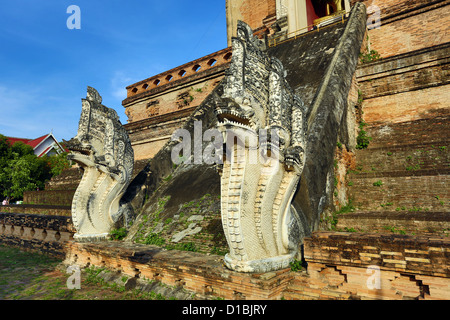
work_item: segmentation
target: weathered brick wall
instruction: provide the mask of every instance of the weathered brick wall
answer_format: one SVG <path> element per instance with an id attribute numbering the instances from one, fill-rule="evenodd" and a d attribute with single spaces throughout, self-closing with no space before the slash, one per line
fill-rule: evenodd
<path id="1" fill-rule="evenodd" d="M 382 118 L 385 122 L 367 128 L 368 135 L 372 137 L 368 149 L 356 150 L 356 160 L 352 167 L 345 176 L 345 183 L 348 187 L 348 198 L 352 200 L 352 204 L 355 208 L 353 213 L 338 215 L 337 228 L 350 228 L 360 231 L 385 232 L 400 232 L 408 234 L 433 233 L 440 235 L 448 234 L 450 226 L 450 211 L 449 171 L 450 155 L 448 143 L 450 131 L 448 117 L 444 115 L 437 115 L 433 116 L 423 114 L 424 118 L 419 120 L 394 123 L 389 122 L 386 118 Z"/>
<path id="2" fill-rule="evenodd" d="M 450 209 L 450 193 L 448 186 L 450 181 L 448 173 L 450 161 L 450 155 L 448 143 L 450 131 L 448 117 L 443 116 L 434 118 L 393 124 L 386 124 L 372 127 L 368 129 L 368 133 L 372 138 L 368 149 L 356 151 L 356 162 L 352 170 L 348 172 L 346 183 L 351 186 L 350 195 L 354 200 L 354 204 L 369 210 L 384 211 L 412 210 L 446 212 Z"/>
<path id="3" fill-rule="evenodd" d="M 122 103 L 125 108 L 137 99 L 143 98 L 156 92 L 161 92 L 178 86 L 187 82 L 190 82 L 201 79 L 205 77 L 218 72 L 227 67 L 231 59 L 231 48 L 226 48 L 192 61 L 159 74 L 130 85 L 126 87 L 127 91 L 127 97 Z"/>
<path id="4" fill-rule="evenodd" d="M 379 7 L 381 11 L 381 27 L 369 31 L 370 43 L 370 48 L 379 52 L 381 57 L 385 58 L 399 54 L 434 46 L 449 42 L 450 38 L 449 29 L 450 24 L 449 5 L 450 1 L 434 0 L 399 0 L 401 1 L 393 0 L 380 1 L 372 0 L 367 0 L 363 1 L 351 1 L 352 4 L 359 2 L 365 3 L 368 8 L 373 4 Z"/>
<path id="5" fill-rule="evenodd" d="M 319 232 L 304 240 L 305 259 L 308 263 L 308 275 L 300 274 L 295 277 L 285 295 L 287 299 L 295 298 L 300 299 L 393 299 L 443 299 L 448 300 L 450 296 L 450 272 L 448 268 L 450 253 L 449 242 L 448 238 L 415 237 L 396 235 L 362 234 L 323 232 Z"/>
<path id="6" fill-rule="evenodd" d="M 189 82 L 158 94 L 150 95 L 143 99 L 137 100 L 125 106 L 125 112 L 128 117 L 128 122 L 130 123 L 162 115 L 179 111 L 183 109 L 192 109 L 197 107 L 211 92 L 220 81 L 224 75 L 220 75 L 219 77 L 215 77 L 204 79 L 200 82 Z"/>
<path id="7" fill-rule="evenodd" d="M 414 15 L 410 13 L 405 15 L 404 19 L 398 19 L 391 22 L 381 19 L 381 28 L 369 30 L 371 48 L 377 51 L 384 58 L 408 52 L 438 45 L 449 42 L 450 38 L 449 28 L 450 24 L 450 6 L 446 5 L 429 11 L 421 11 Z"/>
<path id="8" fill-rule="evenodd" d="M 437 174 L 445 172 L 448 168 L 450 161 L 450 153 L 447 149 L 448 147 L 444 144 L 445 140 L 437 141 L 427 141 L 429 140 L 418 143 L 409 148 L 404 145 L 392 145 L 387 144 L 383 146 L 370 148 L 365 150 L 356 150 L 357 164 L 355 164 L 350 173 L 349 179 L 361 177 L 377 177 L 379 172 L 388 172 L 394 176 L 412 176 L 422 172 L 429 174 Z M 402 139 L 394 133 L 388 135 L 392 139 Z M 438 127 L 437 134 L 440 131 Z M 375 133 L 375 130 L 370 131 Z"/>
<path id="9" fill-rule="evenodd" d="M 358 81 L 363 100 L 364 120 L 368 123 L 373 124 L 408 121 L 434 117 L 440 114 L 448 114 L 449 110 L 447 98 L 450 89 L 449 84 L 450 78 L 448 69 L 450 56 L 449 43 L 439 46 L 420 50 L 359 66 L 357 72 Z"/>
<path id="10" fill-rule="evenodd" d="M 341 233 L 331 232 L 318 232 L 305 239 L 304 246 L 305 259 L 308 263 L 308 271 L 292 272 L 288 269 L 260 274 L 250 274 L 234 272 L 225 268 L 221 256 L 211 255 L 207 256 L 196 253 L 173 250 L 165 251 L 153 246 L 146 246 L 120 242 L 112 242 L 93 244 L 69 242 L 65 264 L 87 265 L 105 267 L 132 276 L 154 280 L 173 286 L 181 286 L 188 290 L 205 295 L 211 295 L 229 299 L 420 299 L 450 299 L 450 272 L 448 268 L 450 240 L 445 238 L 419 237 L 392 235 Z M 368 284 L 374 271 L 368 271 L 369 266 L 375 267 L 380 286 L 371 289 Z"/>
<path id="11" fill-rule="evenodd" d="M 225 268 L 221 256 L 207 255 L 176 250 L 166 251 L 154 246 L 148 246 L 119 242 L 111 242 L 96 244 L 68 242 L 67 255 L 65 263 L 69 265 L 91 266 L 106 267 L 112 270 L 119 271 L 127 275 L 158 281 L 171 286 L 181 286 L 188 290 L 204 295 L 211 295 L 233 300 L 248 299 L 279 299 L 290 280 L 292 276 L 288 269 L 264 274 L 248 274 L 235 272 Z"/>
<path id="12" fill-rule="evenodd" d="M 16 205 L 0 206 L 0 212 L 7 213 L 16 213 L 31 214 L 41 215 L 64 216 L 71 216 L 71 206 L 65 206 L 43 205 L 30 205 L 25 204 L 21 205 Z"/>
<path id="13" fill-rule="evenodd" d="M 449 193 L 450 175 L 432 175 L 428 176 L 422 175 L 423 176 L 395 177 L 390 176 L 378 177 L 371 177 L 355 179 L 350 195 L 354 202 L 355 206 L 369 210 L 382 211 L 387 209 L 386 204 L 392 210 L 403 207 L 403 210 L 412 210 L 447 211 L 449 207 L 450 191 Z M 420 197 L 415 197 L 411 194 L 411 190 L 415 190 L 420 193 Z M 442 205 L 439 199 L 442 199 Z"/>
<path id="14" fill-rule="evenodd" d="M 449 300 L 450 282 L 448 278 L 436 277 L 421 275 L 411 275 L 407 273 L 387 270 L 344 266 L 340 265 L 336 266 L 327 264 L 317 263 L 310 263 L 308 267 L 308 275 L 300 274 L 296 275 L 283 295 L 286 300 L 296 299 L 303 300 Z M 372 281 L 379 281 L 380 285 L 379 289 L 372 284 Z M 379 280 L 372 280 L 371 276 Z"/>
<path id="15" fill-rule="evenodd" d="M 427 48 L 395 56 L 396 57 L 385 58 L 378 61 L 359 65 L 357 72 L 358 81 L 364 94 L 365 99 L 389 95 L 448 84 L 449 80 L 448 63 L 450 55 L 449 51 L 450 43 L 446 43 L 441 45 Z"/>
<path id="16" fill-rule="evenodd" d="M 276 14 L 276 0 L 263 0 L 265 1 L 257 0 L 244 0 L 239 8 L 239 10 L 242 16 L 244 21 L 253 29 L 257 29 L 263 26 L 263 21 L 266 17 L 271 16 Z"/>
<path id="17" fill-rule="evenodd" d="M 446 238 L 429 236 L 414 236 L 387 234 L 368 234 L 337 232 L 318 232 L 305 239 L 304 243 L 305 259 L 312 262 L 328 264 L 361 267 L 366 267 L 370 265 L 376 265 L 385 270 L 395 270 L 412 274 L 434 276 L 450 278 L 450 272 L 448 265 L 450 254 L 450 240 Z"/>
<path id="18" fill-rule="evenodd" d="M 406 12 L 410 12 L 421 8 L 428 7 L 432 7 L 435 5 L 440 4 L 440 5 L 444 4 L 449 1 L 437 0 L 381 0 L 350 0 L 351 7 L 357 2 L 362 2 L 368 7 L 375 5 L 379 7 L 381 11 L 381 19 L 384 20 L 391 19 L 402 14 Z"/>
<path id="19" fill-rule="evenodd" d="M 170 138 L 173 132 L 182 126 L 186 119 L 204 100 L 220 82 L 224 75 L 224 71 L 228 66 L 231 59 L 231 48 L 227 48 L 138 82 L 127 87 L 127 97 L 122 103 L 125 108 L 125 112 L 128 117 L 128 122 L 125 126 L 130 138 L 135 155 L 135 160 L 140 160 L 152 158 Z"/>
<path id="20" fill-rule="evenodd" d="M 260 274 L 250 274 L 234 272 L 225 268 L 222 261 L 223 257 L 175 250 L 169 251 L 153 246 L 142 245 L 117 241 L 111 241 L 96 243 L 77 243 L 72 240 L 73 228 L 70 218 L 19 214 L 0 214 L 0 243 L 16 246 L 65 258 L 65 264 L 72 265 L 105 267 L 111 270 L 121 272 L 127 275 L 161 282 L 171 286 L 181 286 L 188 290 L 204 295 L 209 295 L 230 299 L 432 299 L 450 299 L 450 271 L 448 267 L 450 255 L 450 239 L 433 236 L 414 236 L 329 232 L 317 232 L 304 239 L 304 255 L 308 266 L 307 271 L 292 272 L 288 269 Z M 375 288 L 368 287 L 368 281 L 377 276 L 380 286 Z"/>
<path id="21" fill-rule="evenodd" d="M 73 197 L 76 190 L 77 189 L 61 190 L 52 190 L 30 191 L 24 192 L 24 200 L 23 200 L 25 204 L 35 204 L 59 206 L 71 206 Z"/>
<path id="22" fill-rule="evenodd" d="M 262 37 L 267 31 L 271 32 L 270 27 L 276 20 L 276 0 L 227 0 L 226 3 L 227 37 L 228 45 L 231 45 L 231 37 L 236 36 L 237 22 L 239 20 L 246 22 L 253 30 L 255 35 Z"/>
<path id="23" fill-rule="evenodd" d="M 59 175 L 52 177 L 52 179 L 46 182 L 45 186 L 45 190 L 67 190 L 76 189 L 81 179 L 82 175 L 82 171 L 76 166 L 63 170 Z"/>
<path id="24" fill-rule="evenodd" d="M 411 211 L 411 208 L 407 209 L 392 211 L 392 207 L 385 207 L 385 211 L 371 211 L 340 214 L 338 217 L 338 221 L 336 226 L 338 230 L 355 230 L 359 232 L 367 232 L 394 233 L 411 235 L 420 234 L 434 234 L 437 236 L 448 236 L 450 229 L 450 215 L 445 211 L 423 211 Z"/>
<path id="25" fill-rule="evenodd" d="M 189 108 L 188 108 L 171 113 L 153 117 L 143 120 L 127 124 L 124 126 L 128 133 L 134 152 L 134 156 L 135 160 L 140 160 L 152 158 L 164 145 L 168 141 L 169 141 L 172 134 L 175 130 L 181 127 L 186 119 L 195 108 Z"/>

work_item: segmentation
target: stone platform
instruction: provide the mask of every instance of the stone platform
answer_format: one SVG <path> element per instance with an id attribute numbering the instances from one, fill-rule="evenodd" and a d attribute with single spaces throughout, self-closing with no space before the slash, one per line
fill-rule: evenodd
<path id="1" fill-rule="evenodd" d="M 430 236 L 413 236 L 389 234 L 369 234 L 338 232 L 314 232 L 311 237 L 305 238 L 304 247 L 305 260 L 308 265 L 307 269 L 296 273 L 288 269 L 265 273 L 241 273 L 229 270 L 224 265 L 222 256 L 174 250 L 164 250 L 158 247 L 124 242 L 84 243 L 67 242 L 65 264 L 70 265 L 105 267 L 109 269 L 129 276 L 157 281 L 172 286 L 180 286 L 187 290 L 202 295 L 234 300 L 239 299 L 381 299 L 397 300 L 426 299 L 450 299 L 450 270 L 449 266 L 450 240 L 442 237 Z"/>
<path id="2" fill-rule="evenodd" d="M 304 239 L 303 252 L 307 268 L 295 273 L 288 268 L 274 272 L 253 274 L 235 272 L 226 268 L 223 263 L 223 256 L 176 250 L 167 250 L 160 247 L 121 241 L 107 241 L 95 243 L 79 243 L 72 241 L 74 230 L 70 217 L 2 213 L 0 217 L 0 244 L 16 246 L 26 250 L 35 251 L 63 258 L 66 265 L 92 266 L 101 267 L 132 277 L 156 281 L 171 286 L 180 287 L 204 297 L 213 299 L 219 297 L 229 300 L 274 299 L 376 299 L 403 300 L 413 299 L 450 300 L 450 239 L 433 235 L 414 236 L 385 233 L 329 232 L 313 232 L 311 236 Z"/>
<path id="3" fill-rule="evenodd" d="M 280 299 L 284 291 L 292 278 L 292 274 L 288 268 L 275 272 L 256 274 L 247 274 L 235 272 L 228 269 L 223 265 L 223 257 L 216 255 L 205 255 L 193 252 L 173 250 L 168 251 L 155 246 L 143 245 L 131 243 L 110 241 L 101 243 L 84 243 L 68 242 L 65 264 L 70 265 L 106 267 L 111 270 L 121 272 L 126 275 L 160 282 L 170 286 L 181 286 L 185 289 L 203 295 L 210 295 L 232 300 L 251 299 Z"/>

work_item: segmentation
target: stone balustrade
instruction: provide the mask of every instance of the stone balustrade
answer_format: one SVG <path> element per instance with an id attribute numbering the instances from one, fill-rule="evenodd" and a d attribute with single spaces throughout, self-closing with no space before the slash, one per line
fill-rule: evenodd
<path id="1" fill-rule="evenodd" d="M 161 88 L 166 85 L 174 83 L 178 80 L 183 80 L 202 73 L 227 65 L 231 60 L 231 47 L 229 47 L 224 49 L 174 68 L 146 79 L 138 82 L 126 87 L 127 91 L 127 99 L 124 100 L 124 104 L 134 97 L 157 88 Z"/>
<path id="2" fill-rule="evenodd" d="M 5 213 L 0 213 L 0 243 L 15 246 L 20 246 L 21 248 L 43 252 L 55 256 L 64 257 L 64 244 L 68 241 L 73 239 L 73 235 L 75 231 L 70 217 L 62 216 L 27 214 Z"/>

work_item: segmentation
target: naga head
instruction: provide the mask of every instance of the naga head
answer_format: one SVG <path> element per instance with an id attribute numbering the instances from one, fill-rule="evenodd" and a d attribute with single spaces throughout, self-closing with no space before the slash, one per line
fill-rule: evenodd
<path id="1" fill-rule="evenodd" d="M 120 132 L 125 130 L 122 127 L 118 116 L 115 110 L 106 107 L 101 104 L 102 98 L 95 88 L 88 87 L 86 99 L 82 99 L 82 110 L 77 135 L 69 141 L 66 142 L 68 149 L 72 152 L 68 155 L 68 159 L 76 162 L 83 167 L 97 167 L 100 171 L 107 172 L 112 175 L 120 175 L 122 166 L 120 159 L 121 149 L 124 148 L 125 142 L 120 139 L 114 138 L 114 131 Z M 124 135 L 122 136 L 127 139 L 128 137 Z"/>
<path id="2" fill-rule="evenodd" d="M 217 118 L 217 127 L 224 137 L 224 141 L 228 141 L 226 136 L 230 133 L 245 140 L 250 134 L 258 139 L 257 145 L 265 159 L 270 158 L 276 158 L 285 164 L 287 170 L 292 170 L 300 174 L 303 166 L 304 122 L 302 101 L 294 92 L 285 79 L 287 74 L 281 62 L 274 57 L 269 56 L 263 42 L 253 35 L 251 28 L 239 20 L 237 27 L 237 36 L 232 38 L 232 45 L 233 53 L 230 66 L 225 75 L 222 95 L 216 98 L 214 108 Z"/>
<path id="3" fill-rule="evenodd" d="M 223 130 L 240 128 L 244 130 L 248 130 L 252 132 L 257 133 L 260 128 L 264 127 L 265 116 L 263 108 L 256 104 L 252 105 L 249 99 L 243 99 L 223 98 L 220 102 L 216 104 L 215 111 L 218 122 L 218 128 Z"/>

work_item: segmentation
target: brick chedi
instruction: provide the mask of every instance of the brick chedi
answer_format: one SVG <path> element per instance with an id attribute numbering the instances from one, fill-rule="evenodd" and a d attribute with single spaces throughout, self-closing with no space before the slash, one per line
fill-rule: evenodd
<path id="1" fill-rule="evenodd" d="M 122 102 L 129 120 L 125 127 L 129 134 L 134 151 L 136 160 L 148 159 L 153 157 L 170 138 L 173 132 L 182 125 L 187 118 L 200 104 L 205 98 L 217 85 L 223 77 L 224 71 L 228 66 L 231 59 L 231 48 L 227 48 L 138 82 L 127 87 L 127 98 Z"/>
<path id="2" fill-rule="evenodd" d="M 232 21 L 242 20 L 252 27 L 256 36 L 268 45 L 267 54 L 280 60 L 286 72 L 285 80 L 306 106 L 307 129 L 305 162 L 299 184 L 291 203 L 300 214 L 301 224 L 309 228 L 302 237 L 302 247 L 297 258 L 303 260 L 303 270 L 294 273 L 290 268 L 262 273 L 244 273 L 224 267 L 224 253 L 227 244 L 219 208 L 222 202 L 220 177 L 216 166 L 203 163 L 173 165 L 170 153 L 176 142 L 169 140 L 173 131 L 180 126 L 193 134 L 195 122 L 201 122 L 203 131 L 216 127 L 219 119 L 214 112 L 215 98 L 224 94 L 224 75 L 231 62 L 231 47 L 128 86 L 123 104 L 130 121 L 126 126 L 140 168 L 122 200 L 127 201 L 138 215 L 125 240 L 93 243 L 73 242 L 71 236 L 74 231 L 70 219 L 43 215 L 0 214 L 0 242 L 65 256 L 66 265 L 96 266 L 119 272 L 128 277 L 145 279 L 183 288 L 203 296 L 230 299 L 450 299 L 449 242 L 449 109 L 448 104 L 449 2 L 441 0 L 334 1 L 290 0 L 227 0 L 227 28 L 232 28 Z M 186 248 L 200 248 L 197 252 L 182 251 Z M 257 230 L 260 226 L 256 223 L 249 226 Z"/>
<path id="3" fill-rule="evenodd" d="M 338 218 L 337 227 L 361 231 L 398 232 L 409 234 L 428 233 L 447 235 L 450 226 L 449 159 L 449 141 L 450 137 L 448 93 L 450 89 L 448 66 L 450 38 L 449 5 L 447 1 L 363 1 L 368 9 L 368 33 L 361 54 L 361 61 L 355 77 L 359 87 L 359 109 L 364 130 L 371 139 L 367 148 L 354 150 L 355 159 L 352 164 L 348 163 L 349 174 L 337 176 L 337 189 L 347 189 L 347 197 L 357 209 Z M 343 169 L 345 161 L 338 156 L 337 166 Z"/>

